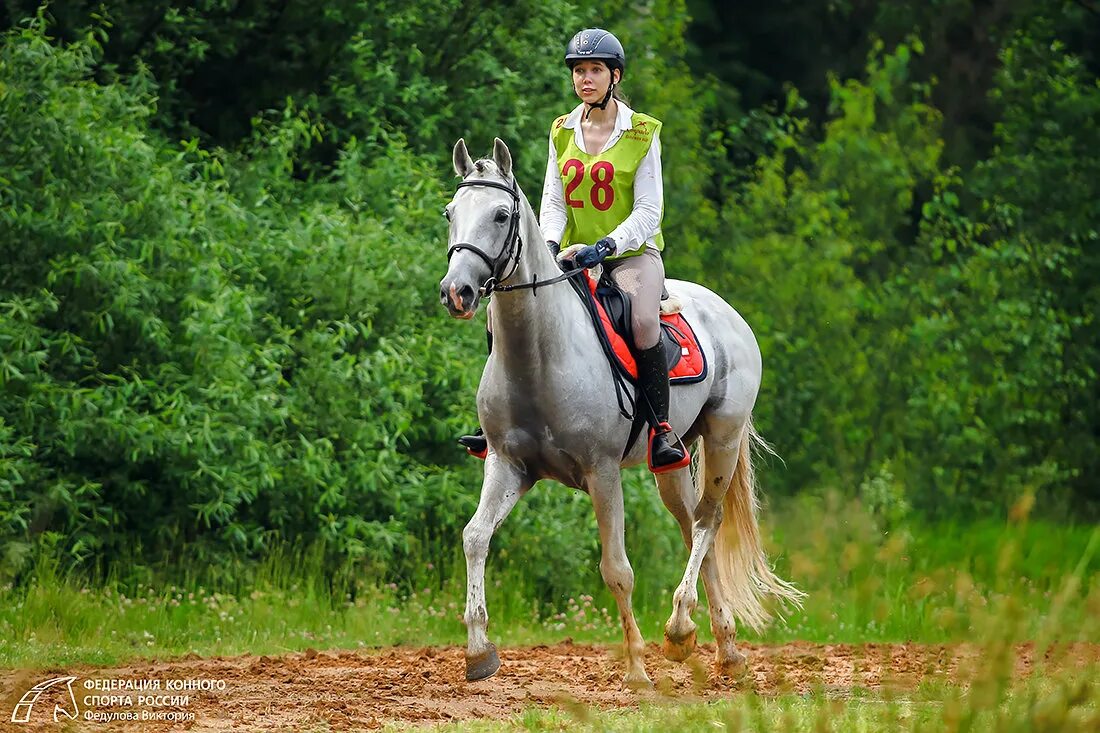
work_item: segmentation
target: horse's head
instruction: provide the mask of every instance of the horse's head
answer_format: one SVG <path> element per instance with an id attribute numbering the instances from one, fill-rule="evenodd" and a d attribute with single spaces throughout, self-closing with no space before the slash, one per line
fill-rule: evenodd
<path id="1" fill-rule="evenodd" d="M 448 270 L 440 285 L 440 299 L 453 317 L 468 319 L 476 314 L 484 286 L 492 279 L 496 283 L 508 276 L 518 255 L 517 242 L 520 224 L 519 192 L 513 179 L 511 154 L 506 145 L 497 137 L 492 159 L 472 161 L 463 139 L 459 139 L 453 150 L 454 171 L 463 179 L 454 197 L 444 210 L 449 221 Z"/>

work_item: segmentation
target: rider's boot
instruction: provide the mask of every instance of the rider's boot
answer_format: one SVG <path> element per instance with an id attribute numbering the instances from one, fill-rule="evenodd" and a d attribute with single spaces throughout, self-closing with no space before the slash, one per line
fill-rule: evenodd
<path id="1" fill-rule="evenodd" d="M 668 421 L 669 403 L 669 386 L 668 369 L 663 345 L 660 341 L 653 347 L 636 353 L 640 388 L 652 409 L 647 458 L 650 471 L 660 473 L 679 469 L 690 464 L 690 455 L 686 448 L 673 431 Z"/>
<path id="2" fill-rule="evenodd" d="M 474 433 L 461 436 L 457 439 L 458 443 L 466 448 L 468 453 L 483 460 L 487 458 L 487 441 L 484 436 L 482 428 L 478 426 Z"/>
<path id="3" fill-rule="evenodd" d="M 468 453 L 483 460 L 486 460 L 488 446 L 481 427 L 479 425 L 473 434 L 463 435 L 458 438 L 458 443 L 466 448 Z M 492 349 L 492 333 L 486 330 L 487 344 L 487 353 L 491 355 Z"/>

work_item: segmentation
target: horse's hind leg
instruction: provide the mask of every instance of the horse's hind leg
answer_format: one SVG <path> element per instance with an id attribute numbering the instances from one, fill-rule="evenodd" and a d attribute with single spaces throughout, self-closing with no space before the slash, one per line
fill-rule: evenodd
<path id="1" fill-rule="evenodd" d="M 712 434 L 704 437 L 704 470 L 699 479 L 702 484 L 699 499 L 693 509 L 689 548 L 690 554 L 683 578 L 673 597 L 673 612 L 665 627 L 665 656 L 677 662 L 685 659 L 694 651 L 696 626 L 690 618 L 698 603 L 696 586 L 701 571 L 710 606 L 712 625 L 718 648 L 717 664 L 720 670 L 728 672 L 744 664 L 744 659 L 734 647 L 735 624 L 719 575 L 713 552 L 714 539 L 722 517 L 722 502 L 736 467 L 741 430 L 732 441 Z"/>
<path id="2" fill-rule="evenodd" d="M 697 502 L 695 487 L 689 468 L 685 467 L 679 470 L 655 475 L 660 496 L 666 507 L 675 518 L 680 528 L 684 543 L 690 554 L 693 542 L 693 519 L 695 506 Z M 690 618 L 696 607 L 693 600 L 686 610 L 686 623 L 682 622 L 676 629 L 676 640 L 671 639 L 666 626 L 664 650 L 665 657 L 673 661 L 683 661 L 691 655 L 694 649 L 696 640 L 696 626 Z"/>
<path id="3" fill-rule="evenodd" d="M 711 627 L 718 649 L 716 664 L 718 671 L 723 674 L 734 674 L 744 669 L 746 660 L 736 649 L 734 644 L 735 634 L 735 621 L 718 570 L 713 546 L 702 559 L 701 572 L 710 611 Z M 657 483 L 662 500 L 679 524 L 685 545 L 690 552 L 692 545 L 693 514 L 696 503 L 695 485 L 688 468 L 657 475 Z M 665 657 L 673 661 L 685 661 L 694 650 L 694 623 L 692 629 L 687 638 L 675 644 L 666 634 L 664 649 Z M 700 481 L 705 479 L 705 459 L 699 471 Z"/>
<path id="4" fill-rule="evenodd" d="M 488 615 L 486 610 L 484 572 L 489 545 L 493 534 L 531 484 L 522 473 L 490 452 L 486 461 L 484 480 L 477 510 L 463 532 L 463 544 L 467 567 L 467 597 L 464 620 L 468 630 L 468 644 L 466 654 L 466 674 L 468 682 L 488 678 L 499 669 L 500 664 L 496 649 L 487 636 Z"/>
<path id="5" fill-rule="evenodd" d="M 613 465 L 591 476 L 588 486 L 599 528 L 602 553 L 600 569 L 606 584 L 616 600 L 624 632 L 626 668 L 625 685 L 633 689 L 652 689 L 652 684 L 646 673 L 644 665 L 644 642 L 634 616 L 632 608 L 632 596 L 634 577 L 625 549 L 625 515 L 619 465 Z"/>
<path id="6" fill-rule="evenodd" d="M 728 599 L 727 590 L 721 580 L 715 556 L 715 551 L 713 546 L 702 562 L 702 575 L 708 599 L 711 621 L 711 629 L 716 641 L 717 652 L 715 666 L 718 673 L 733 676 L 740 675 L 747 667 L 746 657 L 738 651 L 735 644 L 736 632 L 735 619 Z"/>

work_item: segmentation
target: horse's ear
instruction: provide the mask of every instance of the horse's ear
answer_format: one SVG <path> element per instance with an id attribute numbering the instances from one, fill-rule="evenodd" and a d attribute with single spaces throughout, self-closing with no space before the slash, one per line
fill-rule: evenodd
<path id="1" fill-rule="evenodd" d="M 507 179 L 511 175 L 512 167 L 512 160 L 510 152 L 505 143 L 499 138 L 494 138 L 494 160 L 502 176 Z"/>
<path id="2" fill-rule="evenodd" d="M 461 178 L 465 178 L 473 168 L 473 162 L 471 157 L 468 152 L 464 139 L 460 138 L 455 145 L 453 151 L 453 164 L 456 175 Z"/>

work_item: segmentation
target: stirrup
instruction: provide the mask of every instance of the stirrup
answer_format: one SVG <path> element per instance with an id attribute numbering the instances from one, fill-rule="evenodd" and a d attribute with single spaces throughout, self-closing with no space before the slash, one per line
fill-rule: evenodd
<path id="1" fill-rule="evenodd" d="M 487 439 L 483 436 L 483 432 L 482 428 L 478 427 L 473 435 L 462 435 L 456 440 L 459 444 L 466 448 L 469 454 L 482 460 L 486 459 L 488 450 Z"/>
<path id="2" fill-rule="evenodd" d="M 690 453 L 679 438 L 675 436 L 669 422 L 662 422 L 658 425 L 658 429 L 650 428 L 647 450 L 647 462 L 650 471 L 656 474 L 673 471 L 690 465 L 691 459 Z M 667 443 L 668 447 L 675 450 L 679 457 L 668 462 L 655 465 L 653 460 L 654 456 L 654 444 L 656 437 L 665 435 L 671 435 L 676 438 L 675 443 Z"/>

